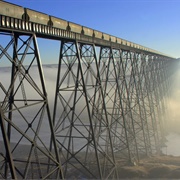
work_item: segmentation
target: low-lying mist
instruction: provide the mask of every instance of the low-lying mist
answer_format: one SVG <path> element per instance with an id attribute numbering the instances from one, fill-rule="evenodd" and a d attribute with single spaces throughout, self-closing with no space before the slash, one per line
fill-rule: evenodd
<path id="1" fill-rule="evenodd" d="M 167 102 L 167 106 L 168 116 L 166 124 L 168 134 L 167 138 L 168 142 L 166 143 L 167 147 L 166 151 L 167 154 L 180 155 L 177 150 L 177 145 L 179 141 L 180 127 L 180 80 L 179 82 L 180 76 L 180 71 L 179 71 L 170 78 L 170 81 L 173 82 L 171 87 L 169 87 L 170 91 L 169 92 L 169 96 L 166 101 Z M 51 112 L 51 117 L 53 113 L 53 111 L 54 102 L 56 83 L 58 66 L 54 64 L 52 65 L 43 65 L 43 69 L 47 91 L 49 104 Z M 10 82 L 10 78 L 11 68 L 9 67 L 3 67 L 5 68 L 0 68 L 0 81 L 3 85 L 4 87 L 8 88 Z M 32 67 L 31 69 L 31 73 L 34 80 L 36 82 L 40 83 L 39 78 L 38 72 L 37 71 L 37 67 Z M 43 132 L 45 136 L 44 140 L 45 139 L 49 136 L 50 132 L 46 131 L 43 127 L 44 131 Z M 31 95 L 32 98 L 34 96 L 30 89 L 26 88 L 26 93 Z M 48 119 L 45 119 L 44 125 L 48 125 L 48 122 L 45 121 Z M 1 95 L 0 100 L 1 101 L 3 101 L 3 97 Z M 28 113 L 29 116 L 32 113 Z M 1 89 L 0 93 L 2 93 Z M 77 108 L 81 108 L 79 107 L 77 106 Z"/>
<path id="2" fill-rule="evenodd" d="M 172 86 L 168 88 L 170 88 L 169 98 L 167 100 L 168 114 L 169 116 L 167 122 L 167 131 L 170 132 L 179 133 L 180 135 L 180 71 L 177 71 L 170 79 L 170 81 L 173 81 Z"/>

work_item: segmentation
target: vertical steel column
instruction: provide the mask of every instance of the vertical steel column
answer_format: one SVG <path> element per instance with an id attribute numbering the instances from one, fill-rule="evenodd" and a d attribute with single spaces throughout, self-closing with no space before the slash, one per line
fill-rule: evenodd
<path id="1" fill-rule="evenodd" d="M 149 127 L 152 126 L 151 121 L 150 115 L 148 111 L 149 110 L 148 103 L 149 102 L 148 89 L 146 80 L 145 76 L 147 75 L 144 75 L 149 73 L 147 72 L 145 72 L 145 67 L 147 63 L 146 57 L 147 56 L 141 53 L 137 55 L 137 61 L 139 61 L 139 64 L 136 66 L 139 66 L 138 77 L 139 77 L 138 84 L 138 91 L 140 94 L 140 103 L 143 119 L 144 126 L 145 140 L 147 151 L 147 156 L 152 155 L 151 138 L 150 131 Z"/>
<path id="2" fill-rule="evenodd" d="M 116 85 L 115 84 L 114 97 L 114 102 L 112 114 L 111 131 L 113 132 L 114 140 L 113 145 L 115 149 L 115 155 L 118 160 L 122 163 L 123 163 L 123 161 L 131 163 L 133 162 L 132 154 L 130 150 L 130 144 L 131 140 L 128 138 L 128 134 L 131 133 L 131 132 L 127 126 L 127 117 L 125 107 L 124 99 L 125 87 L 124 82 L 125 84 L 125 76 L 123 61 L 121 57 L 121 53 L 123 53 L 119 50 L 111 48 L 112 60 L 113 66 L 111 70 L 112 71 L 114 71 L 114 78 Z M 120 173 L 119 176 L 121 176 Z"/>
<path id="3" fill-rule="evenodd" d="M 47 96 L 48 95 L 46 89 L 45 80 L 44 76 L 41 62 L 40 55 L 38 48 L 38 46 L 35 34 L 33 36 L 33 43 L 35 51 L 34 51 L 36 59 L 37 59 L 38 73 L 39 71 L 40 80 L 42 88 L 42 92 L 44 95 L 43 100 L 44 98 L 44 103 L 46 107 L 47 115 L 49 121 L 49 125 L 51 134 L 51 139 L 50 141 L 52 142 L 55 153 L 55 158 L 57 162 L 57 173 L 56 178 L 64 179 L 63 171 L 62 170 L 60 158 L 59 153 L 57 147 L 56 141 L 55 134 L 53 127 L 53 123 L 51 117 L 50 109 Z M 50 161 L 50 158 L 49 159 Z"/>
<path id="4" fill-rule="evenodd" d="M 1 161 L 4 161 L 5 164 L 6 162 L 4 172 L 5 173 L 1 172 L 0 171 L 0 176 L 1 174 L 0 178 L 6 179 L 8 175 L 7 173 L 8 169 L 8 165 L 10 169 L 11 178 L 13 179 L 17 179 L 16 175 L 15 168 L 12 156 L 10 149 L 10 145 L 8 136 L 6 131 L 2 110 L 0 105 L 0 123 L 2 135 L 3 140 L 2 143 L 4 143 L 6 154 L 6 156 L 4 156 L 4 160 Z"/>
<path id="5" fill-rule="evenodd" d="M 134 136 L 134 143 L 132 147 L 131 148 L 134 155 L 136 157 L 135 162 L 136 164 L 136 161 L 139 161 L 139 157 L 138 144 L 137 140 L 138 138 L 136 130 L 136 125 L 137 125 L 136 121 L 136 117 L 134 115 L 134 108 L 136 105 L 136 97 L 134 97 L 135 85 L 133 81 L 134 77 L 133 71 L 132 60 L 131 52 L 129 51 L 127 51 L 126 54 L 126 63 L 127 61 L 126 68 L 126 74 L 127 76 L 125 85 L 126 85 L 127 100 L 128 112 L 130 120 L 129 125 L 130 123 L 130 127 L 133 132 Z"/>
<path id="6" fill-rule="evenodd" d="M 117 140 L 113 144 L 116 151 L 116 156 L 121 157 L 124 159 L 127 155 L 126 161 L 127 160 L 127 158 L 130 163 L 134 163 L 135 159 L 134 152 L 133 148 L 136 147 L 136 144 L 132 144 L 132 134 L 133 128 L 131 128 L 132 126 L 132 118 L 128 117 L 128 114 L 131 114 L 131 110 L 129 107 L 129 103 L 128 99 L 126 81 L 127 83 L 126 75 L 124 69 L 124 63 L 121 58 L 121 57 L 120 53 L 118 56 L 119 51 L 117 51 L 111 48 L 107 48 L 103 47 L 101 48 L 100 57 L 100 62 L 101 78 L 103 83 L 103 87 L 105 94 L 105 100 L 108 113 L 109 117 L 109 121 L 111 125 L 111 129 L 113 138 Z M 122 96 L 127 96 L 127 99 L 126 99 Z M 122 78 L 120 74 L 117 73 L 122 73 Z M 123 153 L 124 157 L 122 157 Z M 125 63 L 127 62 L 126 60 Z M 122 123 L 121 121 L 122 118 Z"/>
<path id="7" fill-rule="evenodd" d="M 115 149 L 117 152 L 117 150 L 113 141 L 116 136 L 116 132 L 113 126 L 116 121 L 115 118 L 117 118 L 115 113 L 117 108 L 117 104 L 118 102 L 116 101 L 117 93 L 117 77 L 115 64 L 113 56 L 112 48 L 108 47 L 101 47 L 100 52 L 99 66 L 100 70 L 100 76 L 102 84 L 103 92 L 104 96 L 103 101 L 102 101 L 104 105 L 103 105 L 106 109 L 107 118 L 106 116 L 107 121 L 107 125 L 106 125 L 108 129 L 107 134 L 104 133 L 104 140 L 106 137 L 105 148 L 106 148 L 110 147 L 110 151 L 112 154 L 112 160 L 115 164 L 115 159 L 114 155 Z"/>
<path id="8" fill-rule="evenodd" d="M 139 161 L 139 157 L 136 136 L 135 132 L 134 119 L 132 112 L 132 108 L 133 104 L 132 99 L 131 100 L 133 93 L 132 95 L 132 90 L 134 86 L 133 84 L 131 85 L 132 74 L 132 70 L 130 52 L 128 51 L 122 51 L 121 56 L 122 62 L 122 68 L 124 85 L 124 101 L 124 105 L 126 117 L 126 123 L 128 131 L 128 135 L 129 143 L 131 144 L 130 147 L 131 159 L 132 163 L 136 163 Z"/>
<path id="9" fill-rule="evenodd" d="M 149 71 L 148 77 L 147 81 L 149 90 L 148 91 L 148 98 L 150 110 L 150 113 L 152 125 L 151 134 L 153 134 L 154 140 L 152 138 L 152 143 L 154 144 L 153 149 L 154 150 L 153 153 L 159 153 L 159 136 L 156 122 L 157 120 L 157 111 L 155 105 L 155 99 L 154 94 L 155 88 L 154 84 L 155 86 L 155 57 L 153 56 L 148 55 L 148 64 L 149 68 L 147 67 Z"/>
<path id="10" fill-rule="evenodd" d="M 141 86 L 143 82 L 143 78 L 141 75 L 140 77 L 141 60 L 139 54 L 135 52 L 131 52 L 131 57 L 132 75 L 132 83 L 130 83 L 134 85 L 134 107 L 131 109 L 133 109 L 134 123 L 136 127 L 135 129 L 136 137 L 137 137 L 138 149 L 140 156 L 146 156 L 149 154 L 150 148 L 149 131 L 148 127 L 147 122 L 146 112 L 144 108 L 144 99 L 142 90 Z"/>
<path id="11" fill-rule="evenodd" d="M 157 139 L 155 131 L 154 119 L 153 108 L 151 95 L 152 91 L 151 82 L 151 68 L 152 70 L 151 63 L 151 57 L 149 55 L 143 54 L 141 55 L 142 59 L 142 75 L 144 79 L 144 83 L 143 81 L 142 86 L 144 96 L 144 100 L 146 115 L 147 120 L 146 120 L 148 124 L 149 136 L 150 140 L 151 152 L 154 153 L 156 148 L 157 140 Z"/>
<path id="12" fill-rule="evenodd" d="M 170 97 L 170 92 L 173 86 L 170 84 L 174 81 L 170 79 L 172 78 L 171 77 L 170 70 L 173 69 L 173 64 L 177 65 L 176 64 L 176 62 L 172 59 L 167 58 L 163 58 L 162 65 L 163 66 L 162 71 L 162 81 L 163 97 L 163 117 L 164 121 L 163 119 L 164 126 L 163 124 L 164 128 L 164 135 L 166 135 L 167 131 L 167 123 L 170 118 L 172 118 L 170 114 L 170 107 L 169 103 Z M 175 71 L 176 73 L 176 70 Z"/>
<path id="13" fill-rule="evenodd" d="M 158 129 L 159 133 L 159 142 L 160 140 L 159 144 L 160 148 L 161 149 L 164 143 L 165 134 L 164 133 L 164 121 L 163 123 L 165 116 L 165 112 L 163 113 L 164 106 L 163 102 L 163 98 L 165 98 L 164 91 L 166 90 L 162 88 L 163 80 L 162 76 L 163 76 L 162 72 L 165 70 L 163 66 L 163 61 L 162 57 L 158 56 L 156 62 L 157 60 L 157 65 L 156 69 L 157 75 L 156 77 L 157 81 L 155 95 L 156 98 L 155 98 L 157 110 L 158 119 L 157 120 L 157 124 L 159 125 Z"/>

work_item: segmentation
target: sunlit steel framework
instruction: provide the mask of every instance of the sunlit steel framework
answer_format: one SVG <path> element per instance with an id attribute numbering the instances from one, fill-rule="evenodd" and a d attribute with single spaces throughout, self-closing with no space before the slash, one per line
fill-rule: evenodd
<path id="1" fill-rule="evenodd" d="M 64 170 L 65 177 L 70 178 L 74 174 L 78 174 L 78 177 L 109 179 L 117 178 L 121 176 L 118 172 L 118 167 L 126 163 L 133 164 L 137 164 L 140 158 L 161 153 L 162 146 L 163 148 L 165 135 L 164 128 L 165 119 L 167 118 L 166 107 L 168 96 L 168 89 L 171 88 L 169 79 L 176 68 L 176 60 L 154 54 L 143 53 L 103 46 L 97 47 L 93 44 L 89 44 L 76 41 L 70 41 L 62 40 L 61 45 L 57 81 L 53 119 L 54 128 L 58 147 L 61 151 L 62 155 L 61 159 Z"/>
<path id="2" fill-rule="evenodd" d="M 5 35 L 9 37 L 9 42 L 1 42 L 0 49 L 0 56 L 1 62 L 5 61 L 9 61 L 9 70 L 5 77 L 1 74 L 0 91 L 1 94 L 0 99 L 0 112 L 1 134 L 3 138 L 3 142 L 1 143 L 0 166 L 0 178 L 21 178 L 25 179 L 34 178 L 63 178 L 62 167 L 60 161 L 59 153 L 56 144 L 55 134 L 53 129 L 53 125 L 51 120 L 49 107 L 43 71 L 37 45 L 36 36 L 33 34 L 26 36 L 22 36 L 18 33 L 6 33 L 0 32 L 1 39 L 5 40 Z M 48 145 L 44 143 L 44 139 L 42 136 L 43 127 L 46 127 L 47 131 L 51 133 L 51 152 L 48 143 Z M 38 76 L 38 82 L 35 82 L 32 73 L 33 68 L 33 73 L 37 72 L 36 76 Z M 14 135 L 15 139 L 15 142 L 10 142 Z M 45 126 L 43 124 L 44 122 L 48 123 Z M 22 145 L 27 144 L 28 148 Z M 48 120 L 44 121 L 46 117 Z"/>
<path id="3" fill-rule="evenodd" d="M 94 43 L 74 38 L 64 38 L 57 39 L 60 43 L 60 48 L 57 79 L 54 100 L 54 107 L 51 109 L 48 101 L 44 75 L 37 43 L 36 38 L 37 33 L 28 33 L 15 31 L 11 31 L 3 29 L 0 33 L 0 64 L 4 61 L 9 62 L 9 70 L 6 74 L 9 78 L 0 75 L 0 123 L 1 127 L 0 134 L 2 138 L 0 149 L 0 178 L 35 179 L 44 178 L 71 179 L 75 178 L 104 179 L 117 179 L 122 176 L 117 169 L 125 164 L 137 164 L 140 158 L 146 156 L 150 156 L 154 154 L 160 154 L 164 142 L 165 134 L 164 126 L 167 116 L 166 110 L 170 85 L 170 78 L 176 69 L 178 61 L 170 57 L 146 51 L 124 48 L 117 48 L 113 44 L 107 45 L 98 45 Z M 49 136 L 44 138 L 44 130 Z M 4 41 L 4 37 L 8 37 L 8 40 Z"/>

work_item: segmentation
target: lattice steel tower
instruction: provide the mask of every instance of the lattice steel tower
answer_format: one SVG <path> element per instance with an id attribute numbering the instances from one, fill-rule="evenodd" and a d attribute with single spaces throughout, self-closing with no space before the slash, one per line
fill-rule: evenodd
<path id="1" fill-rule="evenodd" d="M 172 81 L 172 75 L 178 67 L 178 60 L 156 51 L 107 34 L 38 12 L 0 1 L 0 129 L 0 178 L 9 179 L 13 178 L 20 179 L 71 179 L 75 178 L 98 179 L 117 179 L 122 176 L 117 169 L 125 164 L 137 164 L 141 158 L 161 153 L 161 149 L 165 138 L 165 126 L 167 115 L 168 96 Z M 53 107 L 50 106 L 40 54 L 38 48 L 37 37 L 56 40 L 60 45 L 57 73 L 56 83 Z"/>

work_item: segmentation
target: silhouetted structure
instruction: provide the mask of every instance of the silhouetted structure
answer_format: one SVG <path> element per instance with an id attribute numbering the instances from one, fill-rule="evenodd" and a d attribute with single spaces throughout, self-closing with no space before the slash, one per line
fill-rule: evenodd
<path id="1" fill-rule="evenodd" d="M 164 137 L 164 124 L 167 118 L 166 109 L 171 76 L 175 72 L 178 61 L 173 58 L 159 52 L 125 40 L 73 23 L 1 1 L 0 6 L 0 60 L 9 62 L 10 80 L 6 86 L 7 81 L 2 78 L 0 82 L 0 118 L 2 141 L 0 152 L 0 178 L 21 178 L 26 179 L 33 178 L 37 179 L 42 178 L 86 178 L 111 179 L 120 177 L 117 169 L 118 164 L 129 163 L 138 163 L 139 158 L 143 156 L 149 156 L 160 153 Z M 58 40 L 60 44 L 60 48 L 58 70 L 52 116 L 48 101 L 44 77 L 36 37 Z M 43 132 L 45 128 L 50 136 L 44 139 Z M 35 71 L 37 82 L 33 77 Z M 17 140 L 12 142 L 13 135 Z M 2 40 L 6 36 L 6 41 Z"/>

